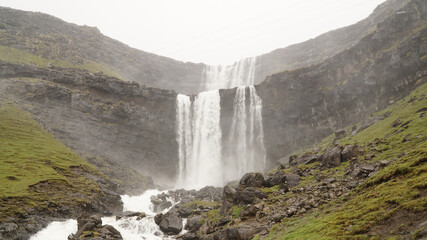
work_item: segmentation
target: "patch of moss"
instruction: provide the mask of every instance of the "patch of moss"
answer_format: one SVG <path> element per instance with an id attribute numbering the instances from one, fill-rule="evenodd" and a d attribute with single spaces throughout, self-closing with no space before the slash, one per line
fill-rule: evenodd
<path id="1" fill-rule="evenodd" d="M 18 214 L 24 214 L 26 206 L 35 207 L 40 210 L 53 211 L 55 207 L 62 205 L 74 205 L 78 202 L 85 203 L 90 202 L 93 195 L 100 193 L 98 184 L 84 175 L 88 174 L 105 178 L 96 168 L 86 162 L 47 132 L 32 118 L 30 114 L 10 104 L 0 106 L 0 213 L 0 219 Z"/>
<path id="2" fill-rule="evenodd" d="M 214 209 L 207 212 L 207 220 L 212 223 L 214 222 L 218 222 L 220 219 L 221 218 L 220 213 L 220 209 Z"/>
<path id="3" fill-rule="evenodd" d="M 233 206 L 231 210 L 232 210 L 232 216 L 235 218 L 239 218 L 240 216 L 241 211 L 243 210 L 243 206 Z"/>
<path id="4" fill-rule="evenodd" d="M 268 188 L 260 188 L 261 191 L 265 193 L 270 193 L 277 192 L 279 189 L 280 185 L 276 185 Z"/>

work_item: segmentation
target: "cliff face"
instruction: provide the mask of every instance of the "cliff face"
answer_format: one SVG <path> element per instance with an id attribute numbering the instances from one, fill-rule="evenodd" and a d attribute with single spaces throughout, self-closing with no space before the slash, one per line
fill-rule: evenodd
<path id="1" fill-rule="evenodd" d="M 0 45 L 6 46 L 26 52 L 50 61 L 51 65 L 68 65 L 72 64 L 89 68 L 99 64 L 97 70 L 108 69 L 125 79 L 133 81 L 153 87 L 176 90 L 185 93 L 191 93 L 199 91 L 203 68 L 204 64 L 185 63 L 132 48 L 118 41 L 105 36 L 96 28 L 71 24 L 46 14 L 27 12 L 0 7 Z"/>
<path id="2" fill-rule="evenodd" d="M 377 7 L 369 17 L 352 25 L 328 32 L 307 41 L 289 46 L 285 48 L 277 49 L 271 52 L 258 56 L 257 61 L 257 66 L 255 80 L 256 83 L 261 83 L 269 75 L 287 70 L 292 70 L 312 65 L 321 62 L 326 59 L 331 57 L 358 43 L 361 39 L 375 31 L 376 25 L 384 20 L 406 4 L 408 0 L 388 0 Z"/>
<path id="3" fill-rule="evenodd" d="M 88 69 L 93 72 L 102 71 L 106 74 L 133 81 L 152 87 L 175 90 L 180 93 L 193 94 L 204 90 L 202 85 L 204 64 L 185 63 L 135 49 L 101 34 L 99 30 L 95 28 L 67 23 L 57 18 L 45 14 L 21 11 L 0 7 L 0 52 L 5 55 L 10 55 L 10 48 L 22 51 L 14 54 L 21 54 L 26 56 L 17 60 L 37 65 L 36 57 L 42 58 L 37 60 L 49 65 L 64 67 L 76 67 Z M 388 0 L 377 8 L 368 18 L 353 25 L 323 34 L 313 39 L 265 54 L 258 56 L 257 61 L 255 83 L 263 82 L 267 76 L 281 71 L 295 69 L 321 62 L 326 58 L 333 56 L 360 41 L 365 36 L 373 31 L 376 25 L 398 9 L 407 1 L 395 0 Z"/>
<path id="4" fill-rule="evenodd" d="M 270 160 L 276 160 L 294 151 L 302 146 L 312 144 L 333 131 L 361 120 L 382 108 L 408 94 L 408 92 L 427 80 L 427 6 L 423 0 L 414 0 L 381 23 L 377 25 L 377 30 L 363 38 L 358 44 L 319 64 L 309 67 L 275 74 L 256 87 L 259 95 L 263 100 L 263 116 L 265 136 L 265 142 Z"/>
<path id="5" fill-rule="evenodd" d="M 0 99 L 12 99 L 27 110 L 34 114 L 42 125 L 68 146 L 80 153 L 103 157 L 150 176 L 156 175 L 173 177 L 177 160 L 175 133 L 175 102 L 176 94 L 170 91 L 144 87 L 135 83 L 124 82 L 118 79 L 100 74 L 93 74 L 84 70 L 55 68 L 43 69 L 15 64 L 1 63 L 0 74 L 3 78 L 0 83 Z"/>

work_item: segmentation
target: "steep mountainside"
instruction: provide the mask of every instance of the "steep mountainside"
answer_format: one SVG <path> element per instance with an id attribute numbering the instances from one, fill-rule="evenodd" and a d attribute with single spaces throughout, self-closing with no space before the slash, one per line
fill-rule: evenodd
<path id="1" fill-rule="evenodd" d="M 105 215 L 118 213 L 122 211 L 122 203 L 119 195 L 115 192 L 117 185 L 112 182 L 94 166 L 86 162 L 56 139 L 38 124 L 29 113 L 22 110 L 15 105 L 4 101 L 0 101 L 0 231 L 0 239 L 26 239 L 37 231 L 46 226 L 50 219 L 76 217 L 84 211 L 100 213 Z"/>
<path id="2" fill-rule="evenodd" d="M 356 45 L 316 65 L 291 71 L 274 74 L 256 87 L 259 95 L 263 101 L 263 114 L 265 143 L 270 160 L 277 160 L 281 157 L 287 155 L 300 146 L 312 144 L 336 130 L 364 119 L 376 111 L 385 107 L 391 102 L 398 100 L 427 79 L 427 6 L 424 1 L 415 0 L 409 2 L 405 7 L 399 10 L 400 14 L 394 14 L 381 23 L 377 25 L 377 30 L 366 36 Z M 228 131 L 232 110 L 231 108 L 235 90 L 222 90 L 221 106 L 223 131 Z"/>
<path id="3" fill-rule="evenodd" d="M 256 87 L 259 95 L 263 99 L 264 139 L 270 164 L 290 153 L 302 145 L 310 145 L 334 131 L 342 127 L 364 119 L 372 113 L 387 106 L 389 102 L 399 99 L 426 80 L 427 43 L 426 7 L 421 0 L 414 0 L 397 14 L 393 14 L 377 26 L 375 31 L 363 38 L 359 43 L 337 55 L 319 64 L 296 70 L 275 74 Z M 88 159 L 105 158 L 117 163 L 132 167 L 141 173 L 174 179 L 178 162 L 175 135 L 175 105 L 176 93 L 138 85 L 101 74 L 94 74 L 85 70 L 50 67 L 39 67 L 1 62 L 0 70 L 2 91 L 2 97 L 16 100 L 26 109 L 35 115 L 44 126 L 68 146 L 80 153 L 89 155 Z M 230 127 L 235 89 L 221 90 L 221 126 L 223 132 L 228 132 Z"/>
<path id="4" fill-rule="evenodd" d="M 426 127 L 427 121 L 427 83 L 417 88 L 408 96 L 373 116 L 383 119 L 356 133 L 351 126 L 346 127 L 337 137 L 333 134 L 314 146 L 300 151 L 290 157 L 290 166 L 280 165 L 265 173 L 247 173 L 237 182 L 224 187 L 221 194 L 212 194 L 210 198 L 197 197 L 173 207 L 168 213 L 156 215 L 160 220 L 187 217 L 185 229 L 189 230 L 180 239 L 226 240 L 230 239 L 245 240 L 271 239 L 269 240 L 301 239 L 426 239 L 427 235 L 427 131 Z M 366 123 L 360 122 L 356 126 L 361 127 Z M 210 189 L 206 188 L 200 192 Z"/>
<path id="5" fill-rule="evenodd" d="M 137 82 L 152 87 L 174 90 L 180 93 L 190 94 L 199 92 L 203 90 L 203 76 L 204 64 L 185 63 L 135 49 L 103 35 L 95 28 L 67 23 L 57 18 L 45 14 L 21 11 L 0 7 L 0 60 L 17 63 L 30 63 L 39 67 L 55 66 L 66 68 L 72 67 L 86 69 L 93 72 L 101 71 L 108 75 Z M 402 6 L 407 1 L 397 0 L 389 0 L 379 6 L 368 18 L 350 26 L 326 33 L 308 41 L 258 56 L 256 70 L 255 82 L 260 83 L 269 75 L 286 70 L 295 69 L 317 63 L 342 51 L 358 42 L 364 37 L 375 30 L 375 26 Z"/>
<path id="6" fill-rule="evenodd" d="M 177 160 L 177 148 L 175 138 L 175 102 L 176 94 L 170 91 L 144 87 L 135 83 L 125 82 L 113 77 L 100 74 L 93 74 L 85 70 L 57 68 L 51 68 L 47 69 L 0 62 L 0 99 L 8 99 L 14 101 L 21 106 L 35 115 L 38 121 L 60 140 L 95 164 L 101 165 L 98 158 L 104 159 L 127 168 L 134 169 L 142 173 L 151 175 L 173 177 Z M 149 182 L 146 181 L 129 185 L 127 189 L 148 187 Z M 118 174 L 118 170 L 111 173 Z"/>
<path id="7" fill-rule="evenodd" d="M 0 46 L 1 60 L 7 61 L 6 54 L 15 58 L 17 54 L 22 55 L 31 54 L 23 59 L 12 59 L 20 62 L 27 61 L 38 65 L 42 63 L 62 67 L 77 67 L 97 71 L 102 71 L 110 75 L 133 81 L 153 87 L 168 89 L 174 89 L 180 92 L 187 93 L 195 92 L 199 90 L 203 67 L 203 64 L 186 63 L 134 49 L 122 43 L 101 34 L 97 28 L 76 25 L 65 22 L 57 18 L 45 14 L 15 10 L 8 8 L 0 7 Z"/>
<path id="8" fill-rule="evenodd" d="M 376 25 L 395 13 L 409 1 L 407 0 L 388 0 L 377 7 L 369 17 L 352 25 L 328 32 L 317 37 L 301 43 L 296 44 L 264 54 L 258 57 L 258 64 L 255 78 L 255 82 L 259 83 L 265 80 L 265 77 L 274 73 L 301 68 L 307 66 L 313 65 L 333 56 L 356 44 L 362 39 L 376 30 Z"/>

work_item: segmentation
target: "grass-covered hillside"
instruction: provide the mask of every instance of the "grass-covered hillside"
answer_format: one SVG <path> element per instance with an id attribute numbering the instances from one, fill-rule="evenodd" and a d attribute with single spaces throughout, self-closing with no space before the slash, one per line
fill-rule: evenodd
<path id="1" fill-rule="evenodd" d="M 57 217 L 74 216 L 84 209 L 91 211 L 107 211 L 107 206 L 112 207 L 108 210 L 114 211 L 114 205 L 120 208 L 120 198 L 116 196 L 109 196 L 104 190 L 110 187 L 107 178 L 97 169 L 83 160 L 76 154 L 56 139 L 34 120 L 30 114 L 11 104 L 0 104 L 0 222 L 11 222 L 20 225 L 21 221 L 29 221 L 28 216 L 32 215 Z M 11 236 L 17 234 L 13 232 L 19 229 L 9 228 Z M 105 203 L 99 203 L 101 198 Z"/>
<path id="2" fill-rule="evenodd" d="M 72 68 L 85 69 L 89 71 L 94 73 L 98 72 L 102 72 L 106 75 L 112 76 L 120 79 L 124 81 L 124 78 L 115 72 L 108 68 L 98 63 L 92 61 L 86 60 L 85 62 L 77 64 L 78 63 L 72 63 L 66 60 L 56 59 L 49 59 L 29 53 L 25 51 L 21 50 L 8 46 L 0 46 L 0 60 L 5 62 L 23 64 L 27 64 L 38 67 L 43 68 L 51 67 Z"/>
<path id="3" fill-rule="evenodd" d="M 264 174 L 254 173 L 245 175 L 237 186 L 228 186 L 224 188 L 222 201 L 211 203 L 188 203 L 178 207 L 180 212 L 192 206 L 193 211 L 188 218 L 189 228 L 188 237 L 196 236 L 202 239 L 391 239 L 426 239 L 427 233 L 427 84 L 422 84 L 405 98 L 398 101 L 382 111 L 378 112 L 362 123 L 349 127 L 326 138 L 312 147 L 300 151 L 291 156 L 290 167 L 281 166 Z M 193 225 L 198 219 L 202 219 L 201 225 Z"/>
<path id="4" fill-rule="evenodd" d="M 376 172 L 360 185 L 343 197 L 330 202 L 317 211 L 313 211 L 305 215 L 291 218 L 284 218 L 282 222 L 277 224 L 269 234 L 268 239 L 330 239 L 345 238 L 372 239 L 398 239 L 411 233 L 416 240 L 417 223 L 427 221 L 427 87 L 427 83 L 414 90 L 410 95 L 373 116 L 389 116 L 352 136 L 350 128 L 346 130 L 347 135 L 339 141 L 339 145 L 356 144 L 364 148 L 364 155 L 358 160 L 358 164 L 370 164 L 375 165 L 390 164 Z M 314 170 L 328 176 L 332 176 L 338 180 L 346 178 L 352 162 L 344 162 L 338 167 L 325 170 Z M 313 148 L 307 150 L 331 148 L 331 136 Z M 307 182 L 306 186 L 319 184 L 315 179 Z"/>

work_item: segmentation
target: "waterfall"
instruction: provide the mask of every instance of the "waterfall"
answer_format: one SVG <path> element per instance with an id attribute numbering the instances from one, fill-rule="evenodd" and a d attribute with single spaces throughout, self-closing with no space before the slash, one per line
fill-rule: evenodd
<path id="1" fill-rule="evenodd" d="M 200 93 L 195 98 L 192 105 L 188 96 L 182 95 L 178 95 L 177 100 L 177 135 L 179 158 L 179 186 L 189 188 L 189 187 L 200 188 L 208 185 L 219 186 L 223 184 L 221 157 L 222 148 L 221 145 L 220 110 L 220 98 L 218 89 Z"/>
<path id="2" fill-rule="evenodd" d="M 262 99 L 257 95 L 254 82 L 256 58 L 248 58 L 240 61 L 230 66 L 207 66 L 204 72 L 204 87 L 209 91 L 198 93 L 192 103 L 189 96 L 178 94 L 176 101 L 176 137 L 178 145 L 179 168 L 177 187 L 192 188 L 200 188 L 208 185 L 217 186 L 222 186 L 228 181 L 235 180 L 242 176 L 245 172 L 262 170 L 265 165 L 265 150 L 263 140 L 262 113 Z M 222 134 L 220 122 L 220 97 L 218 88 L 230 88 L 238 86 L 233 104 L 233 116 L 229 133 Z"/>
<path id="3" fill-rule="evenodd" d="M 178 174 L 179 174 L 178 178 L 180 181 L 184 179 L 186 175 L 187 163 L 191 157 L 192 142 L 191 119 L 191 104 L 190 97 L 186 96 L 187 95 L 178 94 L 176 104 L 177 113 L 176 118 L 176 135 L 178 146 L 179 168 Z"/>
<path id="4" fill-rule="evenodd" d="M 256 89 L 252 86 L 247 87 L 242 86 L 237 88 L 233 104 L 233 117 L 228 137 L 227 146 L 228 146 L 226 167 L 227 171 L 226 176 L 226 180 L 230 181 L 238 178 L 244 174 L 244 173 L 263 169 L 265 165 L 265 150 L 263 140 L 262 111 L 262 100 L 256 93 Z M 248 87 L 249 93 L 249 98 L 246 98 L 246 90 Z"/>
<path id="5" fill-rule="evenodd" d="M 235 87 L 240 86 L 245 86 L 254 85 L 255 67 L 256 61 L 256 57 L 251 58 L 243 59 L 229 66 L 223 66 L 219 65 L 211 66 L 206 66 L 204 73 L 204 78 L 205 78 L 203 83 L 206 90 L 219 89 L 226 89 Z"/>

